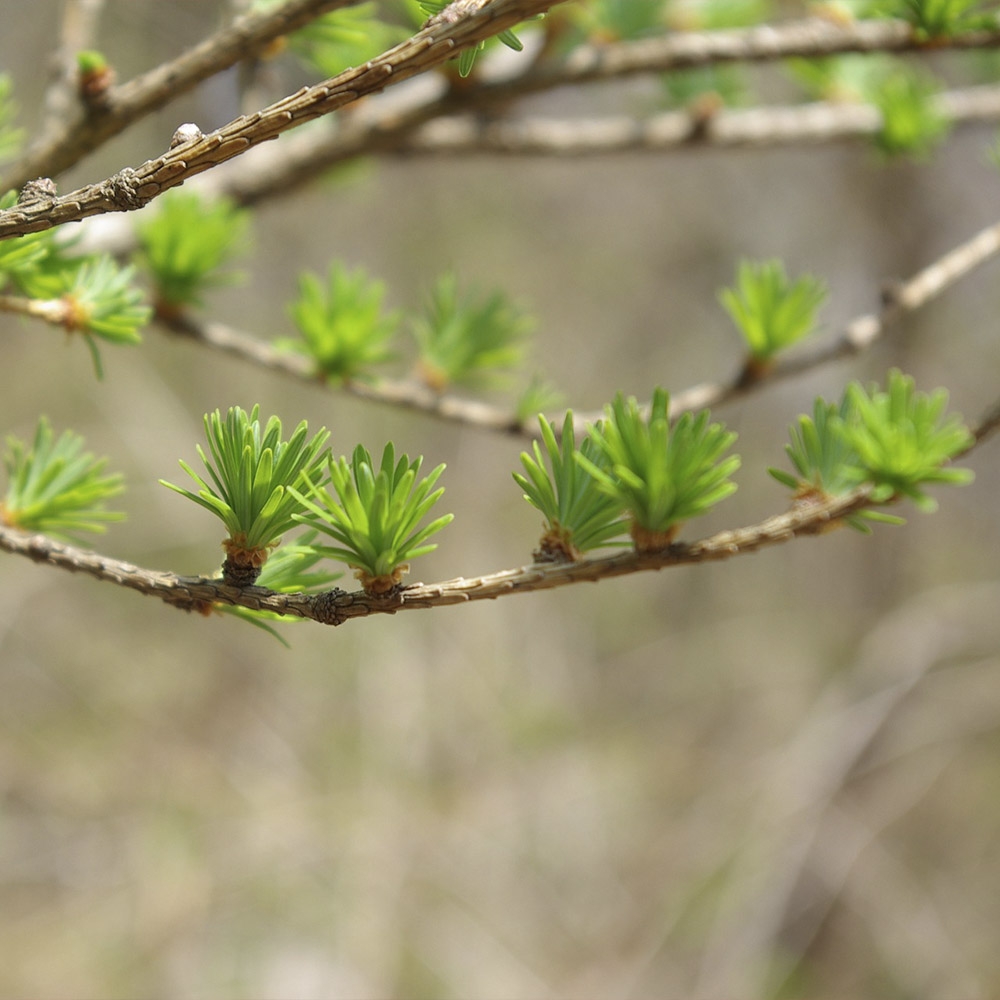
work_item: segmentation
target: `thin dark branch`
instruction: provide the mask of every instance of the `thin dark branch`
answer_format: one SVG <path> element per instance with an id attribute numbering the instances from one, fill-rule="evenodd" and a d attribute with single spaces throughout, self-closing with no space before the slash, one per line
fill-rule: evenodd
<path id="1" fill-rule="evenodd" d="M 99 214 L 137 210 L 165 191 L 280 134 L 443 63 L 459 51 L 509 28 L 534 14 L 543 13 L 562 0 L 459 0 L 446 9 L 461 8 L 455 19 L 432 19 L 417 34 L 358 68 L 349 69 L 330 80 L 302 90 L 254 114 L 238 118 L 214 132 L 188 140 L 136 168 L 126 168 L 106 180 L 57 198 L 35 197 L 0 213 L 0 239 L 40 231 Z"/>
<path id="2" fill-rule="evenodd" d="M 0 524 L 0 549 L 34 561 L 126 587 L 186 610 L 207 613 L 216 603 L 303 618 L 331 625 L 342 624 L 350 619 L 413 609 L 424 609 L 544 590 L 679 565 L 716 561 L 749 553 L 799 537 L 821 534 L 841 525 L 844 518 L 870 506 L 870 488 L 862 486 L 845 495 L 821 502 L 797 503 L 790 510 L 745 527 L 722 531 L 692 543 L 677 542 L 662 550 L 645 553 L 630 551 L 568 563 L 538 563 L 471 578 L 460 577 L 434 584 L 410 584 L 383 598 L 337 589 L 313 595 L 301 593 L 285 594 L 254 586 L 241 588 L 224 584 L 220 580 L 152 570 Z M 981 443 L 1000 421 L 1000 400 L 973 431 L 974 441 L 966 453 Z"/>

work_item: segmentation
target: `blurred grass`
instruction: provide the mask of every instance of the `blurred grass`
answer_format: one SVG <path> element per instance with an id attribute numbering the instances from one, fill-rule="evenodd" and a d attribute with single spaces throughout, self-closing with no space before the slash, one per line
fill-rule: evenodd
<path id="1" fill-rule="evenodd" d="M 355 622 L 334 631 L 308 624 L 287 627 L 291 653 L 231 618 L 187 616 L 133 594 L 5 557 L 0 560 L 0 996 L 342 997 L 989 996 L 997 991 L 998 770 L 996 441 L 970 458 L 979 482 L 942 497 L 941 512 L 864 540 L 841 532 L 736 560 L 479 605 Z M 269 337 L 290 331 L 285 309 L 299 268 L 323 269 L 333 253 L 385 280 L 398 304 L 412 304 L 434 276 L 455 263 L 470 281 L 502 286 L 537 309 L 539 359 L 577 408 L 600 407 L 617 389 L 647 396 L 655 381 L 673 389 L 736 370 L 736 340 L 714 298 L 741 256 L 778 256 L 831 282 L 828 330 L 874 306 L 882 279 L 906 275 L 997 217 L 1000 195 L 982 153 L 989 135 L 962 133 L 928 164 L 881 166 L 862 148 L 567 162 L 389 162 L 262 211 L 247 286 L 213 296 L 213 316 Z M 338 450 L 385 442 L 450 465 L 442 480 L 455 520 L 413 579 L 468 575 L 528 561 L 540 527 L 509 477 L 522 444 L 383 410 L 260 372 L 150 332 L 142 349 L 105 353 L 106 382 L 94 382 L 86 354 L 51 331 L 3 318 L 9 376 L 0 395 L 0 428 L 24 434 L 43 410 L 129 473 L 129 520 L 101 541 L 103 551 L 144 564 L 197 573 L 219 565 L 219 533 L 208 516 L 154 485 L 194 452 L 205 410 L 239 404 L 331 427 Z M 944 296 L 866 357 L 778 386 L 718 414 L 741 433 L 740 492 L 688 535 L 757 519 L 785 502 L 763 467 L 781 460 L 786 426 L 813 398 L 901 363 L 925 388 L 944 383 L 970 418 L 997 392 L 996 287 L 991 265 Z M 143 67 L 175 51 L 215 18 L 216 4 L 109 4 L 109 48 Z M 153 154 L 177 124 L 170 112 L 76 169 L 62 190 Z M 0 52 L 29 117 L 39 97 L 43 38 L 8 35 Z M 830 779 L 866 713 L 923 670 L 839 785 Z M 213 85 L 176 113 L 209 128 L 236 113 L 223 85 Z"/>

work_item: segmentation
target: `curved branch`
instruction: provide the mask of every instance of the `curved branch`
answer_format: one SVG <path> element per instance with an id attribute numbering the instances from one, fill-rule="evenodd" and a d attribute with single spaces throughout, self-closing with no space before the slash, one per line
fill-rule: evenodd
<path id="1" fill-rule="evenodd" d="M 673 566 L 729 558 L 805 535 L 815 535 L 831 528 L 840 518 L 863 509 L 869 502 L 869 489 L 861 488 L 849 494 L 821 504 L 804 505 L 751 526 L 725 531 L 692 543 L 676 543 L 662 551 L 651 553 L 626 552 L 579 562 L 535 564 L 471 578 L 462 577 L 431 584 L 411 584 L 386 597 L 373 597 L 361 591 L 350 593 L 336 589 L 316 595 L 279 593 L 255 586 L 238 588 L 210 578 L 183 576 L 164 571 L 149 570 L 36 534 L 27 533 L 0 524 L 0 549 L 70 572 L 79 572 L 153 596 L 182 609 L 206 611 L 218 603 L 314 620 L 323 624 L 339 625 L 350 619 L 419 608 L 429 608 L 531 592 Z"/>
<path id="2" fill-rule="evenodd" d="M 437 393 L 421 383 L 413 380 L 380 378 L 373 381 L 348 380 L 327 383 L 338 390 L 362 399 L 412 410 L 443 419 L 487 430 L 516 434 L 529 433 L 513 413 L 487 403 Z M 159 317 L 158 322 L 165 329 L 203 345 L 236 356 L 270 370 L 304 380 L 322 384 L 326 381 L 307 357 L 278 349 L 242 331 L 214 322 L 203 322 L 189 315 Z"/>
<path id="3" fill-rule="evenodd" d="M 954 248 L 905 281 L 894 284 L 884 291 L 882 308 L 876 313 L 865 314 L 850 321 L 835 340 L 781 361 L 751 376 L 746 368 L 727 381 L 701 383 L 671 394 L 671 416 L 675 419 L 685 412 L 715 407 L 748 394 L 773 381 L 799 375 L 822 365 L 864 352 L 895 323 L 924 306 L 963 277 L 1000 253 L 1000 223 L 996 223 Z M 337 384 L 337 389 L 370 401 L 398 406 L 485 430 L 529 437 L 536 436 L 533 424 L 521 422 L 512 411 L 482 402 L 435 393 L 419 383 L 403 380 L 380 379 L 373 382 L 349 382 Z M 306 357 L 282 351 L 248 334 L 215 322 L 203 322 L 189 315 L 159 318 L 162 327 L 213 349 L 223 351 L 273 371 L 314 382 L 321 380 Z M 579 435 L 605 415 L 601 411 L 574 413 L 574 428 Z"/>
<path id="4" fill-rule="evenodd" d="M 747 368 L 730 382 L 704 383 L 671 396 L 671 417 L 677 417 L 684 412 L 716 406 L 745 395 L 769 382 L 802 374 L 824 364 L 861 353 L 869 348 L 895 323 L 924 306 L 977 267 L 1000 254 L 1000 222 L 980 231 L 967 241 L 952 249 L 905 281 L 894 284 L 884 290 L 882 308 L 876 313 L 865 314 L 852 320 L 835 340 L 809 351 L 780 360 L 772 367 L 750 377 Z M 582 427 L 603 417 L 603 413 L 575 414 L 574 423 Z"/>
<path id="5" fill-rule="evenodd" d="M 57 198 L 34 197 L 0 213 L 0 239 L 35 232 L 107 212 L 132 211 L 142 207 L 163 192 L 282 133 L 441 64 L 462 49 L 478 43 L 535 14 L 544 12 L 563 0 L 457 0 L 410 38 L 358 68 L 351 68 L 329 80 L 289 96 L 256 113 L 240 117 L 208 135 L 191 138 L 137 168 L 126 168 L 108 179 Z"/>
<path id="6" fill-rule="evenodd" d="M 799 537 L 822 534 L 843 524 L 843 518 L 871 506 L 869 486 L 861 486 L 846 494 L 820 502 L 797 502 L 790 510 L 745 527 L 722 531 L 697 541 L 673 543 L 663 550 L 645 553 L 630 551 L 568 563 L 536 563 L 472 578 L 460 577 L 432 584 L 412 583 L 385 597 L 374 597 L 362 591 L 346 592 L 338 588 L 318 594 L 280 593 L 260 587 L 234 587 L 212 578 L 186 576 L 149 569 L 0 524 L 0 549 L 53 567 L 84 574 L 155 597 L 184 610 L 208 613 L 216 603 L 313 620 L 323 624 L 338 625 L 355 618 L 493 599 L 517 593 L 527 593 L 680 565 L 720 560 L 749 553 Z M 973 451 L 1000 423 L 1000 399 L 973 430 L 974 440 L 962 454 Z"/>

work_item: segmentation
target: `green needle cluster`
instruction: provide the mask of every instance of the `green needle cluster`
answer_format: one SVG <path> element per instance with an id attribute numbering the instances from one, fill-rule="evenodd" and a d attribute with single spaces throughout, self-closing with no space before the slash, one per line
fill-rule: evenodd
<path id="1" fill-rule="evenodd" d="M 604 453 L 588 435 L 577 448 L 574 431 L 572 411 L 564 417 L 561 436 L 557 439 L 553 426 L 543 415 L 538 416 L 542 442 L 532 442 L 532 455 L 522 451 L 520 458 L 526 474 L 513 473 L 514 479 L 524 491 L 525 499 L 545 516 L 545 529 L 535 558 L 543 561 L 576 561 L 584 552 L 613 543 L 624 534 L 627 528 L 618 499 L 599 489 L 595 478 L 577 458 L 578 454 L 605 472 L 609 470 Z"/>
<path id="2" fill-rule="evenodd" d="M 223 269 L 245 248 L 249 217 L 247 212 L 224 199 L 209 202 L 196 193 L 187 191 L 170 191 L 157 200 L 154 214 L 138 226 L 138 233 L 143 263 L 153 279 L 157 312 L 166 315 L 176 314 L 187 307 L 203 305 L 203 293 L 209 288 L 238 280 L 239 274 Z"/>
<path id="3" fill-rule="evenodd" d="M 672 427 L 669 420 L 669 395 L 659 387 L 654 393 L 648 417 L 634 398 L 625 399 L 621 393 L 606 410 L 606 419 L 589 429 L 589 435 L 604 459 L 600 464 L 578 452 L 575 460 L 596 479 L 597 488 L 616 501 L 629 520 L 633 541 L 638 551 L 657 551 L 669 545 L 682 523 L 705 512 L 737 490 L 730 477 L 740 466 L 739 456 L 723 457 L 737 437 L 719 423 L 711 423 L 708 410 L 696 416 L 686 412 Z"/>
<path id="4" fill-rule="evenodd" d="M 104 510 L 106 500 L 123 492 L 124 480 L 120 474 L 104 475 L 107 459 L 99 459 L 84 450 L 84 439 L 69 429 L 56 438 L 47 419 L 41 417 L 30 448 L 14 437 L 8 437 L 4 461 L 8 477 L 8 487 L 0 506 L 0 522 L 26 530 L 42 532 L 68 540 L 75 540 L 81 532 L 104 533 L 108 522 L 122 520 L 125 514 Z"/>
<path id="5" fill-rule="evenodd" d="M 321 549 L 326 554 L 341 560 L 354 569 L 365 590 L 373 594 L 386 594 L 396 589 L 411 560 L 434 550 L 437 545 L 426 540 L 451 522 L 453 514 L 446 514 L 421 527 L 421 522 L 444 492 L 443 488 L 432 489 L 445 466 L 439 465 L 423 479 L 418 479 L 422 458 L 411 460 L 404 454 L 397 461 L 392 443 L 387 443 L 377 467 L 368 451 L 361 444 L 355 448 L 350 462 L 344 457 L 328 463 L 331 489 L 311 482 L 305 491 L 291 490 L 308 513 L 295 515 L 295 520 L 305 523 L 334 539 L 338 544 Z"/>
<path id="6" fill-rule="evenodd" d="M 996 27 L 996 11 L 989 9 L 993 6 L 980 0 L 885 0 L 877 8 L 878 13 L 890 17 L 899 17 L 910 22 L 923 39 L 941 38 L 961 32 Z"/>
<path id="7" fill-rule="evenodd" d="M 934 483 L 961 485 L 971 482 L 975 475 L 969 469 L 944 468 L 945 463 L 968 447 L 974 438 L 957 414 L 945 415 L 948 402 L 947 390 L 938 389 L 929 394 L 916 391 L 913 379 L 894 369 L 889 374 L 885 391 L 871 385 L 867 390 L 857 383 L 848 386 L 847 393 L 855 418 L 844 423 L 842 431 L 855 450 L 866 479 L 875 485 L 874 500 L 881 501 L 907 497 L 923 511 L 930 512 L 937 508 L 937 502 L 923 491 L 923 485 Z"/>
<path id="8" fill-rule="evenodd" d="M 971 470 L 943 466 L 970 445 L 973 437 L 957 415 L 945 415 L 949 395 L 941 388 L 929 394 L 916 391 L 913 379 L 894 369 L 889 373 L 886 389 L 850 384 L 839 405 L 816 399 L 812 416 L 802 415 L 790 429 L 791 441 L 785 448 L 797 474 L 770 468 L 770 475 L 793 490 L 798 500 L 823 499 L 841 496 L 860 485 L 872 484 L 874 502 L 886 503 L 909 497 L 923 511 L 933 511 L 937 504 L 924 490 L 924 485 L 938 483 L 961 486 L 974 478 Z M 853 527 L 869 533 L 864 519 L 900 524 L 904 519 L 868 509 L 846 520 Z"/>
<path id="9" fill-rule="evenodd" d="M 369 375 L 372 368 L 391 359 L 394 355 L 389 345 L 399 325 L 399 312 L 385 313 L 383 307 L 385 288 L 381 282 L 370 280 L 363 270 L 351 272 L 334 260 L 325 283 L 316 274 L 304 273 L 299 280 L 299 296 L 290 309 L 293 320 L 302 337 L 302 341 L 289 341 L 282 344 L 313 358 L 319 371 L 331 379 L 345 380 Z"/>
<path id="10" fill-rule="evenodd" d="M 498 374 L 519 364 L 524 356 L 525 340 L 532 326 L 531 321 L 499 291 L 485 297 L 460 293 L 455 275 L 448 273 L 441 277 L 432 290 L 425 312 L 413 320 L 413 328 L 419 351 L 419 368 L 424 381 L 437 392 L 453 384 L 482 385 L 495 381 Z"/>
<path id="11" fill-rule="evenodd" d="M 330 432 L 323 427 L 309 440 L 307 423 L 302 421 L 287 441 L 282 440 L 282 422 L 273 415 L 262 430 L 259 418 L 259 405 L 248 414 L 239 407 L 230 408 L 224 421 L 219 410 L 204 416 L 210 456 L 199 445 L 197 449 L 211 481 L 207 481 L 182 460 L 179 464 L 200 488 L 195 492 L 161 480 L 162 484 L 201 505 L 222 520 L 229 534 L 223 545 L 228 555 L 222 573 L 229 583 L 242 584 L 254 582 L 270 551 L 278 544 L 283 533 L 297 524 L 294 516 L 302 510 L 299 497 L 291 488 L 294 484 L 321 480 L 326 454 L 323 449 Z"/>
<path id="12" fill-rule="evenodd" d="M 789 279 L 781 262 L 776 259 L 761 262 L 743 261 L 738 266 L 736 287 L 722 290 L 719 296 L 721 303 L 744 338 L 753 364 L 759 368 L 768 365 L 776 354 L 803 339 L 815 330 L 817 312 L 827 296 L 825 284 L 817 279 L 807 275 L 793 281 Z"/>
<path id="13" fill-rule="evenodd" d="M 872 87 L 870 98 L 881 113 L 882 120 L 881 127 L 875 137 L 875 144 L 879 150 L 891 157 L 906 154 L 917 157 L 924 156 L 941 140 L 948 130 L 948 122 L 935 104 L 934 98 L 939 88 L 934 79 L 924 74 L 918 74 L 896 63 L 893 69 L 885 73 Z"/>
<path id="14" fill-rule="evenodd" d="M 113 343 L 137 343 L 141 341 L 140 330 L 149 320 L 152 310 L 144 303 L 142 291 L 133 283 L 134 267 L 119 267 L 110 256 L 101 256 L 87 261 L 75 271 L 70 285 L 63 297 L 68 309 L 67 328 L 96 336 Z"/>

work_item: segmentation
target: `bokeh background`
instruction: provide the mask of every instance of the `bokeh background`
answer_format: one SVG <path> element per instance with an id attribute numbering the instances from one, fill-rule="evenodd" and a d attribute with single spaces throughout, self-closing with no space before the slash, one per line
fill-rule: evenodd
<path id="1" fill-rule="evenodd" d="M 356 621 L 334 631 L 306 622 L 284 627 L 292 651 L 233 618 L 188 616 L 133 593 L 3 555 L 0 561 L 0 991 L 6 997 L 359 998 L 741 997 L 989 997 L 1000 991 L 1000 798 L 1000 601 L 997 440 L 968 457 L 977 483 L 941 494 L 941 511 L 865 537 L 842 531 L 738 559 L 486 603 Z M 965 128 L 925 162 L 884 162 L 863 144 L 749 152 L 695 151 L 571 160 L 372 160 L 259 210 L 242 286 L 213 293 L 208 314 L 266 339 L 292 333 L 286 310 L 301 269 L 323 272 L 333 256 L 385 280 L 393 305 L 413 307 L 440 271 L 454 266 L 466 283 L 507 289 L 537 317 L 535 360 L 578 410 L 601 407 L 618 389 L 647 398 L 656 383 L 674 390 L 736 370 L 740 345 L 715 297 L 743 257 L 775 257 L 830 282 L 824 336 L 877 305 L 881 282 L 909 275 L 999 216 L 1000 176 L 986 155 L 992 128 Z M 207 513 L 156 484 L 194 457 L 204 411 L 236 404 L 331 428 L 338 451 L 385 442 L 447 464 L 445 504 L 457 518 L 412 576 L 429 581 L 525 564 L 539 536 L 538 517 L 511 480 L 523 442 L 385 409 L 268 373 L 150 330 L 139 349 L 104 350 L 105 381 L 96 382 L 86 350 L 50 329 L 4 317 L 0 429 L 28 437 L 42 411 L 128 474 L 127 521 L 98 542 L 101 551 L 150 567 L 205 573 L 218 567 L 220 528 Z M 1000 385 L 997 266 L 990 263 L 901 325 L 866 355 L 766 389 L 716 414 L 740 433 L 739 492 L 687 535 L 758 521 L 787 502 L 764 468 L 782 461 L 787 426 L 818 395 L 901 365 L 926 389 L 947 385 L 954 406 L 972 420 L 995 399 Z M 218 25 L 223 4 L 203 0 L 108 0 L 97 40 L 125 79 L 181 51 Z M 235 74 L 226 74 L 121 137 L 58 180 L 62 192 L 158 154 L 183 120 L 211 129 L 239 113 Z M 62 3 L 5 4 L 0 67 L 13 76 L 25 126 L 36 122 Z M 529 108 L 555 114 L 646 106 L 651 83 L 535 98 Z M 274 97 L 302 83 L 301 71 L 281 60 L 269 70 Z"/>

